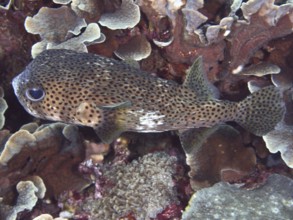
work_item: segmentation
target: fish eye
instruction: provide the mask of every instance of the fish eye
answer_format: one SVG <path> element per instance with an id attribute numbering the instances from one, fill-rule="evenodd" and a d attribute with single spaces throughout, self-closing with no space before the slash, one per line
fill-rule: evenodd
<path id="1" fill-rule="evenodd" d="M 43 99 L 45 95 L 45 93 L 43 89 L 41 88 L 30 88 L 26 90 L 26 94 L 25 92 L 27 98 L 32 101 L 39 101 Z"/>

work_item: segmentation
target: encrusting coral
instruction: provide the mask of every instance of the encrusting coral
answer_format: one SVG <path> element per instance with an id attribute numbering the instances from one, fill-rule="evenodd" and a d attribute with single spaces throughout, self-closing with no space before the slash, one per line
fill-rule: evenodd
<path id="1" fill-rule="evenodd" d="M 176 173 L 176 158 L 160 152 L 158 153 L 148 154 L 137 160 L 125 165 L 119 164 L 112 166 L 107 164 L 98 167 L 96 185 L 96 194 L 99 198 L 88 198 L 77 206 L 75 206 L 75 214 L 77 217 L 79 213 L 86 213 L 92 219 L 106 219 L 113 220 L 124 217 L 130 214 L 137 220 L 148 219 L 154 218 L 160 213 L 169 205 L 179 203 L 174 186 L 175 186 L 172 176 Z M 65 197 L 62 202 L 65 207 L 70 207 L 70 201 Z"/>
<path id="2" fill-rule="evenodd" d="M 239 187 L 222 182 L 218 183 L 211 187 L 197 191 L 192 197 L 187 208 L 185 210 L 182 217 L 183 220 L 198 219 L 249 219 L 260 220 L 268 217 L 271 219 L 290 219 L 293 214 L 293 209 L 292 192 L 293 182 L 291 178 L 275 174 L 269 177 L 267 183 L 259 188 L 254 190 L 239 189 Z"/>

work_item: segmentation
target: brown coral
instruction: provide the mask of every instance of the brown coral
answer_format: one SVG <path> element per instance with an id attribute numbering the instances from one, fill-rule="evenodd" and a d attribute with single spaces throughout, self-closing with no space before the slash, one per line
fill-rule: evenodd
<path id="1" fill-rule="evenodd" d="M 55 196 L 68 189 L 80 189 L 86 185 L 87 181 L 81 177 L 77 169 L 79 164 L 84 158 L 84 148 L 82 139 L 78 133 L 77 128 L 59 123 L 58 123 L 38 128 L 35 132 L 31 133 L 26 130 L 21 130 L 13 134 L 6 143 L 0 157 L 0 179 L 1 185 L 0 194 L 1 196 L 6 195 L 6 200 L 10 201 L 14 198 L 12 189 L 19 180 L 26 179 L 33 175 L 37 175 L 42 178 L 47 188 L 47 197 Z"/>
<path id="2" fill-rule="evenodd" d="M 247 175 L 253 171 L 256 164 L 256 157 L 253 149 L 247 148 L 243 145 L 243 141 L 238 131 L 227 125 L 213 127 L 211 128 L 195 129 L 194 134 L 192 137 L 192 148 L 187 153 L 187 163 L 190 167 L 189 175 L 191 179 L 191 185 L 194 190 L 211 185 L 222 180 L 227 181 L 235 181 Z"/>
<path id="3" fill-rule="evenodd" d="M 245 3 L 241 6 L 245 18 L 250 20 L 248 22 L 239 20 L 233 27 L 232 26 L 229 45 L 230 63 L 230 70 L 234 70 L 239 66 L 244 65 L 248 62 L 249 58 L 261 47 L 266 43 L 274 39 L 282 37 L 292 33 L 292 29 L 293 23 L 290 14 L 292 14 L 293 9 L 292 4 L 282 5 L 284 6 L 278 6 L 274 5 L 273 1 L 262 1 L 258 2 L 254 1 L 250 1 Z"/>

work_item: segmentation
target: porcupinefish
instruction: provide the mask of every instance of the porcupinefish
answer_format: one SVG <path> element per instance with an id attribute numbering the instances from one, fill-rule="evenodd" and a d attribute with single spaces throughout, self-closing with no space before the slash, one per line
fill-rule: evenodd
<path id="1" fill-rule="evenodd" d="M 14 78 L 12 83 L 15 93 L 23 107 L 33 116 L 45 119 L 93 127 L 103 142 L 110 143 L 124 131 L 149 132 L 160 132 L 174 130 L 185 131 L 189 129 L 201 127 L 210 127 L 217 124 L 233 120 L 256 135 L 263 135 L 271 131 L 282 118 L 284 111 L 284 107 L 279 90 L 271 85 L 256 92 L 239 102 L 224 101 L 213 98 L 212 91 L 202 69 L 202 59 L 198 58 L 189 70 L 184 83 L 181 85 L 169 80 L 165 80 L 133 67 L 125 62 L 99 56 L 94 54 L 74 52 L 69 50 L 60 49 L 58 50 L 46 50 L 36 57 L 26 68 L 23 72 Z"/>

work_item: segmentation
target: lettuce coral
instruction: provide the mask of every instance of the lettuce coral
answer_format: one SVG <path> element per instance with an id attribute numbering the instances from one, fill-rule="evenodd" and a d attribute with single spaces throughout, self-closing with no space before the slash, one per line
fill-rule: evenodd
<path id="1" fill-rule="evenodd" d="M 251 0 L 245 3 L 242 3 L 241 8 L 243 15 L 246 20 L 242 20 L 240 19 L 235 23 L 231 29 L 229 52 L 231 58 L 230 65 L 231 70 L 237 69 L 237 67 L 245 65 L 253 54 L 257 50 L 270 40 L 285 36 L 292 33 L 293 21 L 292 17 L 293 7 L 293 3 L 288 2 L 288 3 L 280 5 L 275 5 L 273 0 L 268 1 L 264 0 Z"/>
<path id="2" fill-rule="evenodd" d="M 86 24 L 85 19 L 78 17 L 71 8 L 66 6 L 63 6 L 57 9 L 53 8 L 42 7 L 39 12 L 35 16 L 31 17 L 27 17 L 25 21 L 25 27 L 28 32 L 35 34 L 39 34 L 42 40 L 34 45 L 33 44 L 32 50 L 32 54 L 33 58 L 46 49 L 61 48 L 70 49 L 83 52 L 87 52 L 87 48 L 85 42 L 89 45 L 89 42 L 100 43 L 105 40 L 105 36 L 101 34 L 99 26 L 95 23 Z M 80 35 L 81 31 L 83 27 L 86 27 L 85 31 Z"/>
<path id="3" fill-rule="evenodd" d="M 286 103 L 286 112 L 283 120 L 277 124 L 277 125 L 274 130 L 268 133 L 267 135 L 263 136 L 263 138 L 265 142 L 267 147 L 271 153 L 275 153 L 280 152 L 282 158 L 287 165 L 288 167 L 293 168 L 293 125 L 292 121 L 293 107 L 293 89 L 291 88 L 290 90 L 286 90 L 284 93 L 284 99 Z"/>
<path id="4" fill-rule="evenodd" d="M 27 210 L 32 210 L 38 200 L 38 199 L 42 199 L 44 196 L 44 189 L 45 191 L 44 185 L 41 178 L 35 176 L 32 181 L 28 180 L 29 181 L 21 181 L 16 185 L 16 189 L 18 193 L 17 201 L 15 206 L 11 206 L 3 204 L 0 201 L 0 215 L 1 219 L 12 220 L 16 220 L 17 218 L 17 214 L 22 211 Z"/>
<path id="5" fill-rule="evenodd" d="M 147 58 L 151 53 L 151 46 L 150 44 L 145 37 L 146 36 L 141 35 L 137 35 L 137 36 L 132 37 L 127 43 L 120 45 L 118 49 L 115 52 L 114 50 L 115 55 L 124 60 L 134 60 L 139 61 L 139 60 Z"/>
<path id="6" fill-rule="evenodd" d="M 271 153 L 276 153 L 280 151 L 281 157 L 288 167 L 293 168 L 293 126 L 292 122 L 293 106 L 293 89 L 282 88 L 281 84 L 279 87 L 284 90 L 283 95 L 283 100 L 285 101 L 286 111 L 283 119 L 278 123 L 274 129 L 267 134 L 262 137 L 265 143 L 267 148 Z M 253 81 L 249 81 L 248 86 L 249 89 L 252 93 L 260 89 L 261 86 L 256 83 L 258 82 Z"/>
<path id="7" fill-rule="evenodd" d="M 62 42 L 67 39 L 70 35 L 70 33 L 76 35 L 80 34 L 80 30 L 86 26 L 84 19 L 78 17 L 68 6 L 63 6 L 59 8 L 54 8 L 42 7 L 37 14 L 32 17 L 28 16 L 25 21 L 25 27 L 28 32 L 34 34 L 39 34 L 41 38 L 47 41 L 52 42 Z"/>
<path id="8" fill-rule="evenodd" d="M 79 189 L 88 184 L 88 181 L 84 179 L 78 171 L 77 168 L 79 164 L 85 158 L 85 152 L 83 140 L 80 136 L 76 127 L 59 123 L 55 123 L 47 126 L 38 127 L 32 134 L 27 130 L 20 130 L 15 133 L 8 139 L 0 156 L 0 184 L 1 182 L 0 196 L 7 194 L 13 195 L 12 189 L 19 180 L 23 180 L 33 175 L 37 175 L 42 178 L 47 188 L 47 197 L 52 197 L 56 196 L 67 189 Z M 26 126 L 31 128 L 33 126 Z"/>
<path id="9" fill-rule="evenodd" d="M 5 121 L 4 113 L 7 109 L 8 107 L 6 102 L 3 97 L 4 97 L 4 92 L 1 86 L 0 88 L 0 129 L 2 129 L 4 125 Z"/>
<path id="10" fill-rule="evenodd" d="M 9 10 L 9 9 L 11 6 L 13 1 L 11 0 L 7 0 L 9 1 L 5 1 L 3 6 L 1 3 L 0 8 L 0 9 Z"/>
<path id="11" fill-rule="evenodd" d="M 140 10 L 138 6 L 132 1 L 134 0 L 122 0 L 122 2 L 120 8 L 118 9 L 113 13 L 108 13 L 102 14 L 100 19 L 99 22 L 102 26 L 105 26 L 112 30 L 121 29 L 132 28 L 136 25 L 137 25 L 140 19 Z"/>

